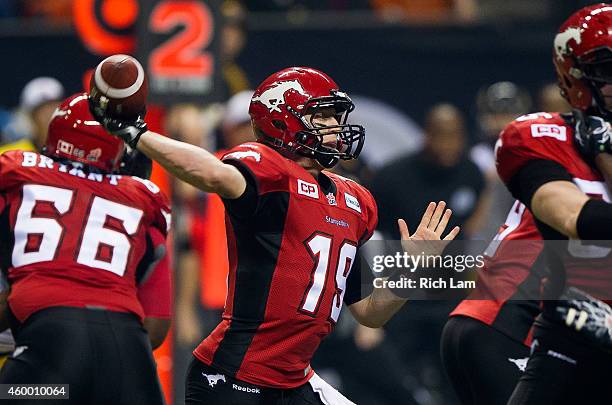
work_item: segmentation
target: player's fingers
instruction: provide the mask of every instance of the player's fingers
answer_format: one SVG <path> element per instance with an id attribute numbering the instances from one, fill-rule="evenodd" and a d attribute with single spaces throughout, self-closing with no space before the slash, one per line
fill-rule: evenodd
<path id="1" fill-rule="evenodd" d="M 447 236 L 442 239 L 446 241 L 451 241 L 455 239 L 455 237 L 459 234 L 460 230 L 460 228 L 459 226 L 455 226 L 449 233 Z"/>
<path id="2" fill-rule="evenodd" d="M 429 224 L 436 207 L 436 205 L 434 202 L 430 202 L 425 211 L 419 224 L 417 228 L 418 229 L 422 227 L 428 227 Z"/>
<path id="3" fill-rule="evenodd" d="M 435 231 L 436 228 L 444 212 L 444 210 L 446 206 L 446 202 L 445 201 L 441 201 L 439 202 L 438 202 L 437 206 L 434 212 L 428 227 L 431 231 Z"/>
<path id="4" fill-rule="evenodd" d="M 439 237 L 441 236 L 445 229 L 450 219 L 452 214 L 452 210 L 447 208 L 443 215 L 435 230 L 435 234 Z"/>
<path id="5" fill-rule="evenodd" d="M 402 241 L 403 240 L 407 240 L 411 237 L 410 236 L 409 230 L 406 222 L 402 219 L 398 219 L 398 225 Z"/>

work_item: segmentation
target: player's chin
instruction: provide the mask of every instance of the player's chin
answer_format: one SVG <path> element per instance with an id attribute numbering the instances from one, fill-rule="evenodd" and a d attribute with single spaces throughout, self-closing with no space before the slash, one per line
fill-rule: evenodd
<path id="1" fill-rule="evenodd" d="M 298 160 L 299 165 L 307 171 L 311 172 L 311 173 L 315 172 L 319 172 L 326 168 L 322 165 L 315 159 L 307 157 L 300 157 Z"/>

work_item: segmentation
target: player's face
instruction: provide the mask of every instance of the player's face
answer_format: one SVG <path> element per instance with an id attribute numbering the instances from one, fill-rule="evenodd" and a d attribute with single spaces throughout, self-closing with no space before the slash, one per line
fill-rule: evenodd
<path id="1" fill-rule="evenodd" d="M 322 127 L 335 126 L 339 125 L 335 109 L 330 107 L 331 108 L 323 108 L 319 109 L 313 114 L 307 114 L 304 116 L 306 120 L 312 124 L 316 128 Z M 327 132 L 326 130 L 322 130 L 323 133 Z"/>
<path id="2" fill-rule="evenodd" d="M 325 108 L 319 110 L 313 114 L 308 114 L 304 115 L 305 120 L 311 123 L 314 128 L 322 128 L 321 133 L 323 134 L 322 145 L 328 148 L 337 149 L 338 147 L 338 137 L 333 128 L 328 129 L 324 127 L 331 127 L 339 125 L 335 110 L 332 108 Z M 324 169 L 324 168 L 317 160 L 305 157 L 300 157 L 297 161 L 298 164 L 314 175 Z"/>
<path id="3" fill-rule="evenodd" d="M 312 124 L 316 128 L 324 128 L 320 131 L 323 135 L 323 145 L 330 148 L 335 149 L 337 148 L 338 137 L 333 128 L 325 128 L 328 127 L 333 127 L 339 125 L 335 110 L 334 108 L 325 108 L 317 111 L 317 113 L 305 115 L 306 120 Z"/>

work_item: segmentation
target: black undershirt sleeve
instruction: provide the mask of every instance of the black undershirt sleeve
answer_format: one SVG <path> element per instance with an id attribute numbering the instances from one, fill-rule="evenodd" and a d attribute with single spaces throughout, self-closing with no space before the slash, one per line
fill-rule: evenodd
<path id="1" fill-rule="evenodd" d="M 549 160 L 532 160 L 520 169 L 507 184 L 508 188 L 512 195 L 530 209 L 532 199 L 536 191 L 543 185 L 549 182 L 556 181 L 567 181 L 572 182 L 572 177 L 568 171 L 559 163 Z"/>
<path id="2" fill-rule="evenodd" d="M 259 202 L 257 182 L 255 175 L 244 165 L 235 160 L 229 160 L 224 162 L 224 163 L 233 165 L 235 167 L 242 173 L 246 181 L 246 188 L 243 194 L 238 199 L 231 199 L 223 198 L 223 200 L 225 207 L 232 216 L 243 219 L 247 218 L 255 214 Z"/>

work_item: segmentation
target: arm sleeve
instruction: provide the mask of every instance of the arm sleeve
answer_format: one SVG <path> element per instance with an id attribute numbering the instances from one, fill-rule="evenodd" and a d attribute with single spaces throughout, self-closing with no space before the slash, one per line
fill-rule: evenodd
<path id="1" fill-rule="evenodd" d="M 224 163 L 229 164 L 237 168 L 245 178 L 247 186 L 243 195 L 236 199 L 224 199 L 224 204 L 230 216 L 245 219 L 255 215 L 264 203 L 262 196 L 270 192 L 286 190 L 287 176 L 283 158 L 276 152 L 263 145 L 254 143 L 250 143 L 237 146 L 226 153 L 221 159 Z"/>
<path id="2" fill-rule="evenodd" d="M 236 167 L 243 175 L 246 181 L 246 188 L 243 194 L 238 199 L 223 199 L 223 202 L 230 215 L 240 218 L 248 218 L 256 213 L 259 201 L 258 195 L 257 182 L 255 176 L 246 166 L 239 164 L 234 160 L 231 160 L 226 163 Z"/>
<path id="3" fill-rule="evenodd" d="M 556 181 L 572 181 L 572 177 L 562 165 L 556 162 L 549 160 L 532 160 L 528 162 L 521 168 L 517 172 L 507 183 L 508 188 L 512 195 L 530 209 L 530 205 L 535 192 L 543 185 L 549 182 Z"/>

